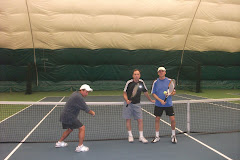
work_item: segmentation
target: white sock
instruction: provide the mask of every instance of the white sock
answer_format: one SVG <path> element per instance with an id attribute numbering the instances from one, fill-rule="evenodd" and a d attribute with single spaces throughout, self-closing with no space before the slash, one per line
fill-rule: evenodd
<path id="1" fill-rule="evenodd" d="M 156 131 L 156 137 L 159 137 L 159 131 Z"/>
<path id="2" fill-rule="evenodd" d="M 139 131 L 140 138 L 141 137 L 143 137 L 143 131 Z"/>
<path id="3" fill-rule="evenodd" d="M 172 130 L 172 135 L 176 135 L 175 130 Z"/>
<path id="4" fill-rule="evenodd" d="M 131 137 L 133 137 L 132 132 L 133 131 L 128 131 L 128 135 Z"/>
<path id="5" fill-rule="evenodd" d="M 80 146 L 78 147 L 81 147 L 83 146 L 83 144 Z"/>

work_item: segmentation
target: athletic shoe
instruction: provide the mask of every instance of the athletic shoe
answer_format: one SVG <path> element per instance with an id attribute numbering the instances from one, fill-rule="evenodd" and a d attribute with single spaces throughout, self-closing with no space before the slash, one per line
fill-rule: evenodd
<path id="1" fill-rule="evenodd" d="M 56 148 L 65 147 L 68 145 L 68 144 L 63 141 L 61 142 L 58 141 L 55 146 Z"/>
<path id="2" fill-rule="evenodd" d="M 83 145 L 81 146 L 76 147 L 76 150 L 74 151 L 79 152 L 85 152 L 89 151 L 89 148 Z"/>
<path id="3" fill-rule="evenodd" d="M 177 141 L 176 135 L 172 135 L 171 138 L 172 143 L 175 143 L 176 145 Z"/>
<path id="4" fill-rule="evenodd" d="M 134 141 L 134 140 L 133 136 L 129 136 L 128 139 L 129 143 L 135 142 Z"/>
<path id="5" fill-rule="evenodd" d="M 148 140 L 143 137 L 139 137 L 139 141 L 143 143 L 148 143 Z"/>
<path id="6" fill-rule="evenodd" d="M 151 142 L 151 143 L 155 143 L 159 141 L 160 141 L 160 137 L 155 137 Z"/>

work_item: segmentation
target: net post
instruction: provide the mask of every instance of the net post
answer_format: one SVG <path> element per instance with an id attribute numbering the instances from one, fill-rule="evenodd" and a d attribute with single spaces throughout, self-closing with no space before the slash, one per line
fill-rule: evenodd
<path id="1" fill-rule="evenodd" d="M 190 133 L 190 102 L 188 102 L 187 105 L 187 133 Z"/>

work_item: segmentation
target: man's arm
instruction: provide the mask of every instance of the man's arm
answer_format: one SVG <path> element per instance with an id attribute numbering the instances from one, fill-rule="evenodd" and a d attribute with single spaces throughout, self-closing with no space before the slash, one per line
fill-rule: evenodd
<path id="1" fill-rule="evenodd" d="M 129 104 L 132 102 L 129 100 L 128 101 L 127 92 L 124 91 L 123 94 L 124 99 L 128 105 Z"/>
<path id="2" fill-rule="evenodd" d="M 152 94 L 155 99 L 159 101 L 162 105 L 165 105 L 167 103 L 163 101 L 165 100 L 160 99 L 157 95 L 153 93 L 154 94 Z"/>
<path id="3" fill-rule="evenodd" d="M 148 99 L 150 101 L 153 103 L 155 103 L 155 100 L 152 100 L 148 93 L 149 92 L 144 92 L 144 94 Z"/>
<path id="4" fill-rule="evenodd" d="M 89 107 L 83 99 L 81 98 L 79 101 L 80 105 L 80 109 L 85 111 L 87 113 L 92 114 L 90 115 L 95 116 L 95 112 L 91 110 L 90 109 Z"/>
<path id="5" fill-rule="evenodd" d="M 95 112 L 91 110 L 89 112 L 87 112 L 93 116 L 95 116 Z"/>
<path id="6" fill-rule="evenodd" d="M 176 90 L 174 90 L 171 95 L 172 95 L 172 96 L 176 94 Z"/>

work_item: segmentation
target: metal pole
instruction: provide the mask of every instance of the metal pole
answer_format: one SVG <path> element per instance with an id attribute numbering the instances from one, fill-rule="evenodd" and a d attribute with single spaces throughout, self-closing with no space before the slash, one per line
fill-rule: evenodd
<path id="1" fill-rule="evenodd" d="M 187 105 L 187 133 L 190 133 L 190 102 L 188 102 Z"/>

